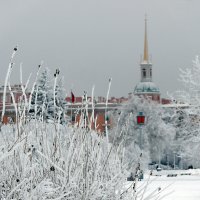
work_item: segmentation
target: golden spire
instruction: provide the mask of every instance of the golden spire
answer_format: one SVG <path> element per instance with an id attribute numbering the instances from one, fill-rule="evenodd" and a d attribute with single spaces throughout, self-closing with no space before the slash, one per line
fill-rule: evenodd
<path id="1" fill-rule="evenodd" d="M 149 62 L 147 61 L 149 61 L 148 48 L 147 32 L 147 16 L 145 13 L 145 29 L 144 44 L 144 54 L 143 61 Z"/>

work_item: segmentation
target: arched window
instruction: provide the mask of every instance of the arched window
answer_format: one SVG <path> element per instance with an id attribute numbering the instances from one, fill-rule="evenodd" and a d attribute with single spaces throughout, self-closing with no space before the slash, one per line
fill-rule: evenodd
<path id="1" fill-rule="evenodd" d="M 150 69 L 150 76 L 152 76 L 152 69 Z"/>
<path id="2" fill-rule="evenodd" d="M 146 75 L 146 69 L 143 69 L 143 76 L 145 79 Z"/>

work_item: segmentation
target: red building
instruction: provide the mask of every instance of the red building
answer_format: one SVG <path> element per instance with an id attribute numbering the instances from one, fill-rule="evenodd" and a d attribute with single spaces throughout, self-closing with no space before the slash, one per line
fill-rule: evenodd
<path id="1" fill-rule="evenodd" d="M 14 101 L 13 99 L 10 92 L 9 87 L 6 88 L 5 99 L 5 112 L 2 123 L 6 124 L 10 121 L 16 122 L 16 115 L 15 108 L 13 102 L 13 101 L 17 104 L 19 103 L 23 93 L 22 92 L 21 85 L 14 85 L 10 87 L 14 98 Z M 2 114 L 3 109 L 4 87 L 3 85 L 1 88 L 0 86 L 0 113 Z"/>
<path id="2" fill-rule="evenodd" d="M 98 97 L 97 100 L 92 101 L 95 103 L 92 103 L 91 99 L 93 98 L 87 96 L 86 100 L 84 97 L 75 97 L 75 100 L 72 104 L 71 99 L 71 97 L 67 97 L 66 100 L 68 102 L 68 106 L 67 115 L 69 116 L 70 120 L 73 125 L 77 124 L 78 126 L 90 128 L 99 132 L 104 132 L 106 127 L 109 129 L 112 128 L 113 124 L 112 120 L 109 116 L 109 112 L 115 110 L 117 110 L 120 105 L 121 107 L 121 103 L 122 103 L 128 100 L 128 98 L 124 98 L 124 97 L 119 98 L 111 97 L 106 104 L 106 99 L 103 97 Z"/>

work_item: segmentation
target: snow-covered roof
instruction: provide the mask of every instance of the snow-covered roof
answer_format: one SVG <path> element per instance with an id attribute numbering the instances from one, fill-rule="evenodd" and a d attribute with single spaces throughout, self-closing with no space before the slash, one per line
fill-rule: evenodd
<path id="1" fill-rule="evenodd" d="M 183 104 L 179 103 L 177 104 L 173 103 L 171 104 L 165 104 L 161 106 L 164 108 L 188 108 L 192 106 L 187 103 L 181 103 Z"/>

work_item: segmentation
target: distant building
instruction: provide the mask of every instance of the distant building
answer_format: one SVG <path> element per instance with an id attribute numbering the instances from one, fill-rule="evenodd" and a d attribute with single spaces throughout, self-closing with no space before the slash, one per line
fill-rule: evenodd
<path id="1" fill-rule="evenodd" d="M 106 126 L 108 130 L 109 129 L 113 127 L 113 123 L 112 119 L 109 116 L 109 112 L 112 111 L 118 110 L 122 103 L 128 101 L 128 98 L 122 97 L 121 98 L 111 97 L 106 104 L 106 98 L 104 97 L 98 97 L 96 101 L 94 98 L 93 104 L 91 100 L 92 98 L 88 96 L 86 101 L 85 97 L 75 97 L 75 100 L 72 104 L 70 96 L 65 99 L 68 103 L 67 116 L 68 114 L 71 123 L 73 124 L 77 124 L 78 126 L 90 128 L 97 131 L 101 133 L 105 132 Z"/>
<path id="2" fill-rule="evenodd" d="M 134 94 L 138 96 L 142 96 L 151 100 L 156 101 L 160 103 L 160 93 L 159 89 L 156 85 L 152 80 L 152 64 L 149 58 L 148 49 L 147 29 L 147 18 L 145 18 L 145 28 L 144 47 L 144 53 L 143 58 L 140 65 L 141 75 L 141 81 L 136 85 L 134 90 Z"/>

